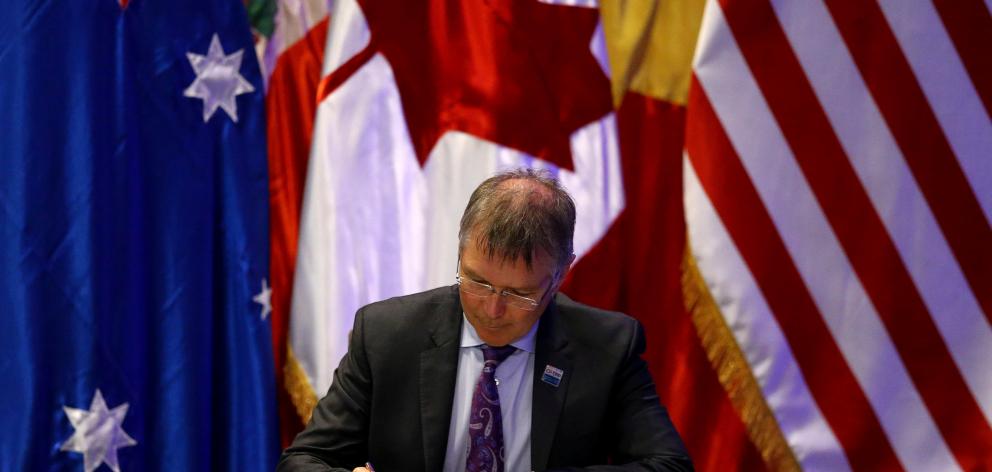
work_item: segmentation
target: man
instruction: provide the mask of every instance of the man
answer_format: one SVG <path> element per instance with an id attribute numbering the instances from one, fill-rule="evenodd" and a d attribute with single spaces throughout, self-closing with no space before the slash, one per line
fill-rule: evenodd
<path id="1" fill-rule="evenodd" d="M 502 173 L 483 182 L 472 195 L 461 221 L 456 285 L 370 304 L 357 312 L 348 351 L 335 373 L 332 387 L 316 407 L 309 425 L 284 453 L 278 470 L 364 470 L 368 462 L 378 471 L 520 471 L 586 467 L 590 470 L 692 470 L 692 465 L 665 409 L 661 406 L 645 363 L 640 357 L 645 343 L 640 323 L 626 316 L 582 305 L 557 292 L 563 276 L 573 261 L 574 203 L 557 181 L 533 169 Z"/>

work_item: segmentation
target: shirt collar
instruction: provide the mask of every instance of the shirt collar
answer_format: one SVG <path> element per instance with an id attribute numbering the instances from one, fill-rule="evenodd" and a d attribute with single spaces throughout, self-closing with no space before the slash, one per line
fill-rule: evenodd
<path id="1" fill-rule="evenodd" d="M 463 320 L 461 334 L 460 347 L 475 347 L 485 344 L 479 337 L 474 327 L 463 313 Z M 536 334 L 540 321 L 540 317 L 525 335 L 509 344 L 520 350 L 530 353 L 534 353 L 536 338 Z"/>

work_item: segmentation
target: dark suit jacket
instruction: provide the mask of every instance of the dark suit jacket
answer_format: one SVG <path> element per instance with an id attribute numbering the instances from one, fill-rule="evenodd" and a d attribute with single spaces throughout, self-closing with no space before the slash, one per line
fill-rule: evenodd
<path id="1" fill-rule="evenodd" d="M 405 471 L 441 471 L 445 457 L 459 350 L 462 314 L 456 285 L 374 303 L 358 310 L 348 350 L 335 373 L 332 386 L 315 408 L 310 423 L 283 454 L 277 470 L 333 470 L 341 467 L 349 472 L 369 459 L 378 472 Z M 532 413 L 531 460 L 533 471 L 603 464 L 629 464 L 625 467 L 602 467 L 589 470 L 692 470 L 692 465 L 665 409 L 660 405 L 653 381 L 641 357 L 645 341 L 640 324 L 628 316 L 584 306 L 559 293 L 542 316 L 536 338 Z M 540 380 L 548 364 L 565 371 L 558 387 Z"/>

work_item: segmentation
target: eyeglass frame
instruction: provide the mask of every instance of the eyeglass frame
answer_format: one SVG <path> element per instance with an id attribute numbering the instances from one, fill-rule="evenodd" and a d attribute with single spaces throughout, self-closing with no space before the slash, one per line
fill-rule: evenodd
<path id="1" fill-rule="evenodd" d="M 479 298 L 488 298 L 489 296 L 496 295 L 502 296 L 508 305 L 527 311 L 534 311 L 544 300 L 547 295 L 552 292 L 551 288 L 556 284 L 559 274 L 557 270 L 551 277 L 551 282 L 539 299 L 535 300 L 529 297 L 526 297 L 512 293 L 505 288 L 497 292 L 494 286 L 465 277 L 464 280 L 470 284 L 487 289 L 489 295 L 481 295 L 465 291 L 466 294 Z M 460 257 L 456 266 L 456 282 L 460 289 L 463 287 L 463 277 L 460 270 Z M 515 304 L 514 301 L 526 303 L 525 305 Z"/>

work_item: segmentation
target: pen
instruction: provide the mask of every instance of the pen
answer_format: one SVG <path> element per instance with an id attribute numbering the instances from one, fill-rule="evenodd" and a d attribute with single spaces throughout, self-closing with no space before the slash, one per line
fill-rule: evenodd
<path id="1" fill-rule="evenodd" d="M 371 463 L 370 462 L 366 462 L 365 464 L 365 468 L 370 472 L 375 472 L 375 470 Z"/>

